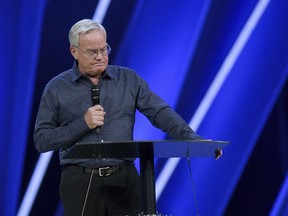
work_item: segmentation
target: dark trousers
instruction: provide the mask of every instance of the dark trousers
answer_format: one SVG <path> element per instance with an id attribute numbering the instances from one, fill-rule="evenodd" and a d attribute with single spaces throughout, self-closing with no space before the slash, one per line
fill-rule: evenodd
<path id="1" fill-rule="evenodd" d="M 141 210 L 140 177 L 138 173 L 133 163 L 134 162 L 124 162 L 120 170 L 107 177 L 101 177 L 96 174 L 93 174 L 90 188 L 84 210 L 83 210 L 85 198 L 88 190 L 89 181 L 91 177 L 91 173 L 90 173 L 80 169 L 63 168 L 60 187 L 60 194 L 64 210 L 65 216 L 81 216 L 84 211 L 84 216 L 122 216 L 124 215 L 135 216 L 139 214 Z"/>

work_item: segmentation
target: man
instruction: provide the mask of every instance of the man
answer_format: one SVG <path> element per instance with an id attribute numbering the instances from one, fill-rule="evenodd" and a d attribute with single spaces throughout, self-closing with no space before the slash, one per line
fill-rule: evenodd
<path id="1" fill-rule="evenodd" d="M 75 160 L 63 158 L 69 149 L 77 142 L 115 141 L 132 140 L 136 108 L 145 115 L 155 127 L 159 128 L 175 139 L 201 139 L 176 112 L 171 109 L 162 99 L 150 90 L 146 82 L 131 69 L 118 66 L 108 65 L 108 56 L 111 50 L 106 41 L 106 32 L 103 26 L 87 18 L 76 23 L 69 31 L 70 51 L 75 60 L 73 67 L 55 77 L 47 84 L 43 93 L 35 125 L 34 139 L 36 148 L 40 153 L 59 149 L 60 164 L 63 168 L 60 189 L 60 194 L 66 216 L 93 215 L 101 216 L 108 215 L 138 215 L 141 209 L 139 176 L 133 163 L 134 159 L 114 159 L 110 158 L 100 159 L 79 159 Z"/>

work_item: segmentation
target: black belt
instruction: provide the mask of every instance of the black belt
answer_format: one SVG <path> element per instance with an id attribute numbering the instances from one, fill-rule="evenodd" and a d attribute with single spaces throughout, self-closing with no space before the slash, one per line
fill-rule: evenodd
<path id="1" fill-rule="evenodd" d="M 114 173 L 120 170 L 123 165 L 123 162 L 122 164 L 118 164 L 116 165 L 103 167 L 97 168 L 88 168 L 75 165 L 65 165 L 64 168 L 65 169 L 80 171 L 84 173 L 91 173 L 96 174 L 101 177 L 104 177 L 109 176 Z"/>

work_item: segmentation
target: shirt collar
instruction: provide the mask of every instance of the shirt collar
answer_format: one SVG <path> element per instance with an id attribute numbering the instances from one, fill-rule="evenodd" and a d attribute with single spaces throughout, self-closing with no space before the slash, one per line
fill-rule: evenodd
<path id="1" fill-rule="evenodd" d="M 81 78 L 82 76 L 83 78 L 83 73 L 82 75 L 78 68 L 78 62 L 76 61 L 75 60 L 72 68 L 72 80 L 75 81 Z M 105 79 L 108 79 L 113 78 L 113 75 L 110 67 L 108 65 L 106 69 L 104 72 L 103 72 L 101 77 Z"/>

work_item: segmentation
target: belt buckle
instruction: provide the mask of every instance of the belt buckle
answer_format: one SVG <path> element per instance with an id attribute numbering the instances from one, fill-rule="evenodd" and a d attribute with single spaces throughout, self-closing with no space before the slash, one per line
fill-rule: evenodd
<path id="1" fill-rule="evenodd" d="M 110 173 L 106 173 L 106 175 L 103 175 L 102 171 L 105 170 L 107 170 L 111 167 L 107 166 L 109 167 L 105 167 L 99 168 L 99 175 L 100 177 L 105 176 L 110 176 L 111 174 Z"/>

